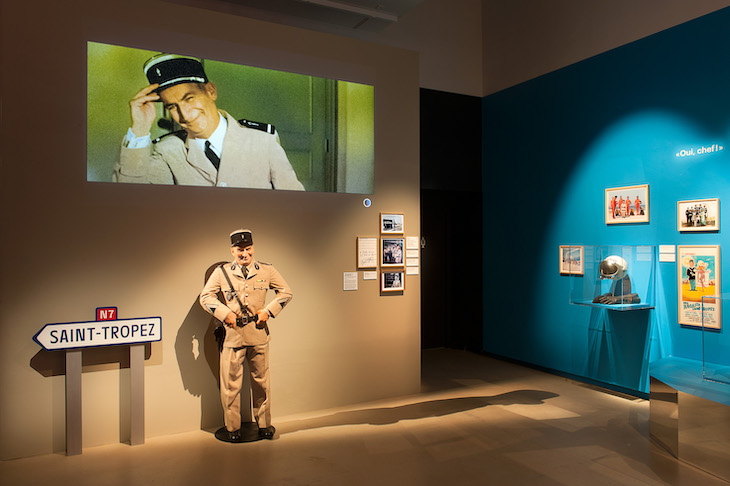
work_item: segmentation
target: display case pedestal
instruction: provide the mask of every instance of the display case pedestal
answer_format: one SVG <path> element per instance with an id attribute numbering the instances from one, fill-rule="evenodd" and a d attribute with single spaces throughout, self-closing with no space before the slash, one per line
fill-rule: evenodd
<path id="1" fill-rule="evenodd" d="M 730 482 L 730 389 L 724 384 L 710 382 L 702 379 L 702 365 L 701 361 L 670 357 L 651 364 L 650 393 L 650 436 L 653 442 L 679 459 Z"/>

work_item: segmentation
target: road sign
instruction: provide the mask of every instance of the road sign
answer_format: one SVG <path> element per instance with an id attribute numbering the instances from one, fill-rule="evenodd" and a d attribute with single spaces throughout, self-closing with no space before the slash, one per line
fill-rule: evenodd
<path id="1" fill-rule="evenodd" d="M 117 311 L 117 307 L 100 307 L 96 309 L 96 321 L 112 320 L 116 320 L 118 318 Z"/>
<path id="2" fill-rule="evenodd" d="M 146 343 L 161 340 L 161 317 L 156 317 L 113 320 L 47 324 L 32 338 L 47 351 L 103 346 Z"/>

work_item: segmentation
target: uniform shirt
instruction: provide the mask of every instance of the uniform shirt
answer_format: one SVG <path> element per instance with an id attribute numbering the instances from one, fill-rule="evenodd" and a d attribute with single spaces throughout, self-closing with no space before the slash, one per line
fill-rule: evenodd
<path id="1" fill-rule="evenodd" d="M 218 170 L 206 156 L 201 144 L 185 136 L 184 132 L 177 132 L 161 137 L 157 143 L 140 147 L 128 140 L 122 144 L 119 163 L 114 167 L 113 182 L 125 182 L 254 188 L 304 190 L 275 134 L 242 125 L 223 110 L 220 114 L 226 118 L 227 126 L 221 148 L 214 147 L 220 151 L 220 166 Z"/>
<path id="2" fill-rule="evenodd" d="M 247 268 L 247 275 L 244 279 L 243 269 L 234 262 L 225 264 L 221 267 L 216 268 L 209 278 L 200 296 L 199 301 L 203 308 L 223 323 L 231 311 L 238 317 L 245 315 L 225 277 L 222 272 L 225 270 L 238 297 L 245 307 L 247 303 L 251 313 L 255 315 L 260 310 L 266 310 L 274 319 L 293 297 L 291 289 L 273 265 L 255 260 Z M 269 337 L 266 327 L 253 322 L 240 327 L 231 328 L 226 325 L 226 338 L 223 345 L 229 347 L 252 346 L 268 343 Z M 270 288 L 276 294 L 273 300 L 266 306 L 265 302 L 267 292 Z M 223 293 L 223 300 L 219 300 L 219 292 Z"/>

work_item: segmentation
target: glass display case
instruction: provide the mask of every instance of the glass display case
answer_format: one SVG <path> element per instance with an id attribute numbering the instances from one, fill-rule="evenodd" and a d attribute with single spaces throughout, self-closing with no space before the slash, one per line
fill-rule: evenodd
<path id="1" fill-rule="evenodd" d="M 573 304 L 604 308 L 617 311 L 628 311 L 642 309 L 651 309 L 655 307 L 656 277 L 656 246 L 601 245 L 603 246 L 584 246 L 583 262 L 584 268 L 583 275 L 571 275 L 570 303 Z"/>
<path id="2" fill-rule="evenodd" d="M 705 380 L 722 383 L 730 385 L 730 337 L 726 332 L 722 332 L 724 310 L 730 305 L 730 293 L 725 293 L 718 296 L 705 296 L 701 297 L 702 325 L 702 354 L 703 376 Z"/>

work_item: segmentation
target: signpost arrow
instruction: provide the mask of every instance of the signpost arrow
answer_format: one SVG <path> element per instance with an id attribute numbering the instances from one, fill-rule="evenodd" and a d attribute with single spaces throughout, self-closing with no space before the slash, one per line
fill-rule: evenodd
<path id="1" fill-rule="evenodd" d="M 135 344 L 158 341 L 162 338 L 160 317 L 151 317 L 120 320 L 92 321 L 82 322 L 46 324 L 33 338 L 38 344 L 48 351 L 57 350 L 64 350 L 89 347 Z"/>
<path id="2" fill-rule="evenodd" d="M 121 345 L 129 345 L 130 391 L 129 395 L 130 407 L 130 445 L 144 444 L 144 375 L 145 343 L 149 342 L 162 341 L 161 317 L 138 318 L 118 320 L 117 307 L 98 307 L 96 311 L 96 321 L 47 324 L 33 336 L 34 341 L 48 351 L 66 350 L 66 455 L 82 454 L 81 378 L 82 374 L 82 348 Z"/>

